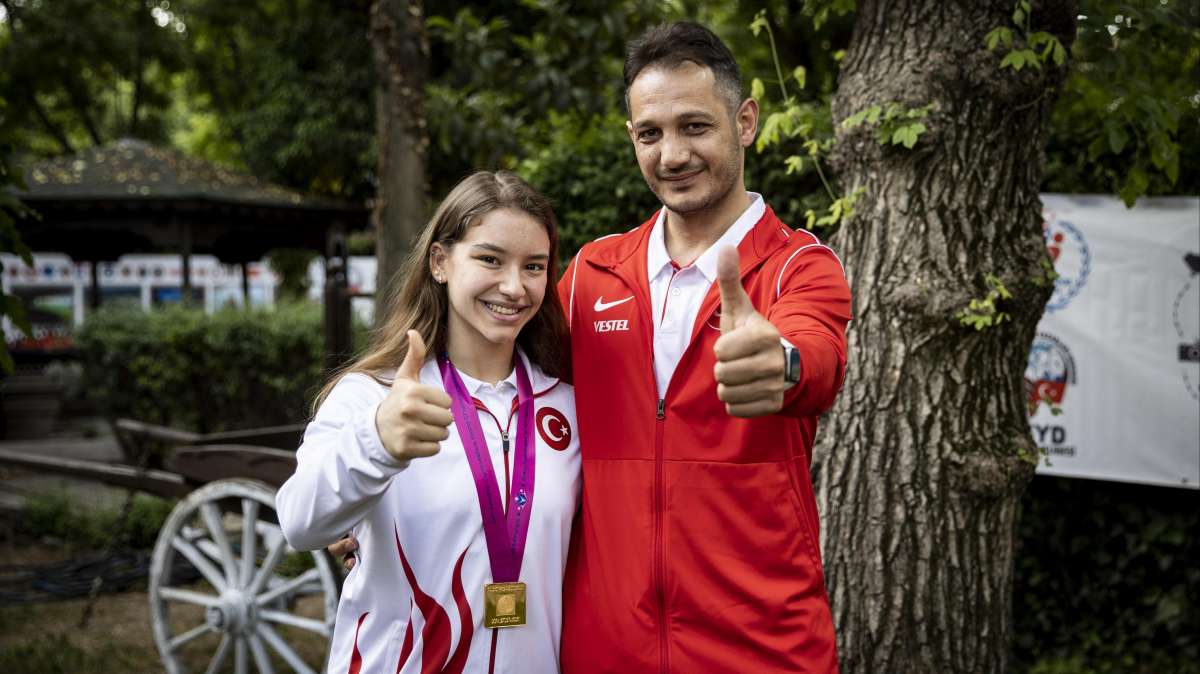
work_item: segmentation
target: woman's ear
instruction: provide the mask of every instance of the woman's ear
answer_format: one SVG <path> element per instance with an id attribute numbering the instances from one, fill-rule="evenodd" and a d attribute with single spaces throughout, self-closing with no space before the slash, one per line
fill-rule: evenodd
<path id="1" fill-rule="evenodd" d="M 445 284 L 447 279 L 446 265 L 447 253 L 446 249 L 439 243 L 436 242 L 431 245 L 429 256 L 429 269 L 432 276 L 438 284 Z"/>

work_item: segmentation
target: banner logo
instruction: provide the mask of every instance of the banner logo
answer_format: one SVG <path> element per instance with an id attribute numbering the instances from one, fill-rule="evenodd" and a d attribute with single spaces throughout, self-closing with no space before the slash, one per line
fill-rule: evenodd
<path id="1" fill-rule="evenodd" d="M 1065 220 L 1054 220 L 1052 215 L 1049 220 L 1043 224 L 1046 245 L 1058 277 L 1055 281 L 1052 295 L 1045 308 L 1047 314 L 1064 309 L 1079 293 L 1087 282 L 1091 269 L 1091 255 L 1086 240 L 1078 227 Z"/>
<path id="2" fill-rule="evenodd" d="M 1176 354 L 1181 375 L 1186 389 L 1193 399 L 1200 400 L 1200 254 L 1188 252 L 1183 259 L 1189 271 L 1188 277 L 1174 299 L 1172 311 L 1173 324 L 1179 341 Z"/>
<path id="3" fill-rule="evenodd" d="M 569 446 L 571 438 L 571 428 L 564 415 L 559 411 L 551 407 L 542 407 L 536 414 L 536 424 L 539 434 L 544 442 L 553 449 L 557 451 L 563 451 Z"/>
<path id="4" fill-rule="evenodd" d="M 1034 416 L 1043 403 L 1053 409 L 1063 402 L 1068 385 L 1074 385 L 1076 381 L 1075 363 L 1070 352 L 1062 342 L 1050 334 L 1038 332 L 1030 352 L 1024 377 L 1026 390 L 1029 416 Z"/>

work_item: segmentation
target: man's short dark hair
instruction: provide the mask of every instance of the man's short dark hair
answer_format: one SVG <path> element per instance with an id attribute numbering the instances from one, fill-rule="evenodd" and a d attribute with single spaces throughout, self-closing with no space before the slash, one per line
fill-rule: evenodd
<path id="1" fill-rule="evenodd" d="M 647 67 L 675 68 L 685 62 L 690 62 L 709 68 L 714 75 L 718 94 L 725 99 L 731 114 L 735 113 L 743 99 L 740 69 L 728 47 L 713 33 L 707 28 L 694 22 L 676 22 L 652 27 L 641 34 L 630 43 L 624 67 L 624 81 L 628 108 L 628 91 L 636 77 Z"/>

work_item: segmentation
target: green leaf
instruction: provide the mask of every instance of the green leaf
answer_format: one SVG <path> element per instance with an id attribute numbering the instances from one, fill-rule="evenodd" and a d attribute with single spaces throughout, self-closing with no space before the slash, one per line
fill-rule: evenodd
<path id="1" fill-rule="evenodd" d="M 786 174 L 789 175 L 801 172 L 803 169 L 804 162 L 803 158 L 797 155 L 791 155 L 785 159 L 785 164 L 787 168 Z"/>
<path id="2" fill-rule="evenodd" d="M 765 95 L 765 86 L 760 78 L 754 78 L 751 83 L 751 97 L 758 101 L 762 101 Z"/>
<path id="3" fill-rule="evenodd" d="M 763 29 L 770 29 L 766 17 L 766 10 L 760 10 L 756 15 L 750 25 L 750 29 L 756 38 Z"/>
<path id="4" fill-rule="evenodd" d="M 1088 155 L 1089 161 L 1094 161 L 1106 152 L 1108 145 L 1106 141 L 1106 136 L 1098 136 L 1092 140 L 1088 147 Z"/>
<path id="5" fill-rule="evenodd" d="M 1000 42 L 1000 32 L 1005 29 L 1001 28 L 995 28 L 988 33 L 985 37 L 985 45 L 989 51 L 996 49 Z"/>
<path id="6" fill-rule="evenodd" d="M 1024 49 L 1020 51 L 1023 55 L 1025 63 L 1032 66 L 1037 69 L 1041 69 L 1041 63 L 1037 53 L 1030 49 Z"/>
<path id="7" fill-rule="evenodd" d="M 1119 194 L 1127 207 L 1133 207 L 1139 197 L 1144 195 L 1149 183 L 1149 177 L 1140 166 L 1136 166 L 1131 169 Z"/>
<path id="8" fill-rule="evenodd" d="M 1055 64 L 1060 66 L 1064 64 L 1066 56 L 1066 51 L 1062 43 L 1055 38 L 1053 47 L 1052 58 Z"/>
<path id="9" fill-rule="evenodd" d="M 796 81 L 801 89 L 806 88 L 806 68 L 803 66 L 797 66 L 793 71 L 793 77 Z"/>
<path id="10" fill-rule="evenodd" d="M 1128 134 L 1118 122 L 1106 124 L 1105 128 L 1108 142 L 1108 146 L 1112 153 L 1119 155 L 1122 151 L 1128 139 Z"/>
<path id="11" fill-rule="evenodd" d="M 803 146 L 811 157 L 818 158 L 820 151 L 820 143 L 815 140 L 807 140 Z"/>
<path id="12" fill-rule="evenodd" d="M 811 230 L 815 225 L 817 216 L 813 210 L 810 209 L 805 212 L 806 225 L 805 223 L 806 229 Z"/>
<path id="13" fill-rule="evenodd" d="M 877 123 L 883 110 L 881 106 L 877 105 L 872 105 L 867 110 L 867 122 L 871 124 Z"/>
<path id="14" fill-rule="evenodd" d="M 1010 67 L 1019 72 L 1025 65 L 1023 52 L 1019 51 L 1010 51 L 1002 60 L 1000 64 L 1000 68 Z"/>
<path id="15" fill-rule="evenodd" d="M 866 119 L 868 111 L 867 109 L 862 109 L 846 118 L 842 121 L 841 126 L 845 129 L 852 129 L 862 124 Z"/>
<path id="16" fill-rule="evenodd" d="M 1017 8 L 1012 15 L 1012 19 L 1014 23 L 1019 25 L 1023 24 L 1026 14 L 1024 10 L 1020 8 Z"/>

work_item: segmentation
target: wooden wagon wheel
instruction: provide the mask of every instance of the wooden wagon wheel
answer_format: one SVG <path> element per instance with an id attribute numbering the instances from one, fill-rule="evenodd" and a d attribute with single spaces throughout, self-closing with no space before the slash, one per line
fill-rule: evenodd
<path id="1" fill-rule="evenodd" d="M 336 612 L 340 582 L 325 551 L 298 553 L 287 544 L 274 517 L 274 490 L 261 482 L 243 479 L 224 479 L 200 487 L 178 503 L 163 526 L 154 548 L 150 572 L 149 594 L 154 636 L 167 673 L 176 674 L 192 671 L 246 673 L 250 671 L 272 672 L 276 669 L 315 672 L 323 670 Z"/>

